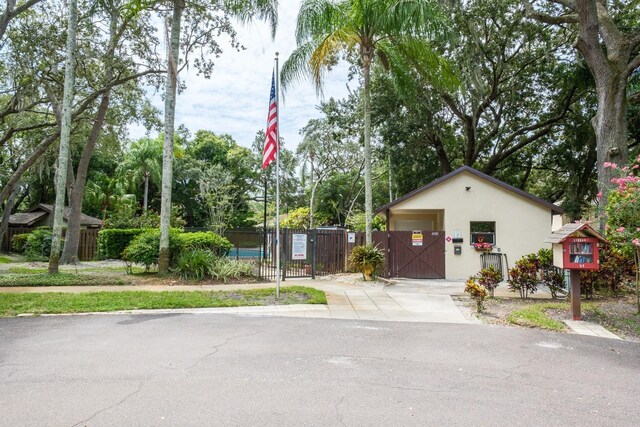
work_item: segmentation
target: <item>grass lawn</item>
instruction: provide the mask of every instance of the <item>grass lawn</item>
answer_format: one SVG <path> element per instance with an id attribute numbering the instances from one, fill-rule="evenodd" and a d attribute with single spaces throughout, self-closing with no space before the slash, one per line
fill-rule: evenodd
<path id="1" fill-rule="evenodd" d="M 112 273 L 117 273 L 126 274 L 127 271 L 124 265 L 120 267 L 113 266 L 105 267 L 83 267 L 77 269 L 78 273 L 103 273 L 107 274 Z M 47 268 L 39 268 L 31 267 L 16 266 L 8 268 L 7 272 L 15 274 L 41 274 L 49 272 Z M 59 268 L 61 272 L 71 272 L 76 273 L 76 268 L 73 266 L 60 266 Z M 136 266 L 132 266 L 131 269 L 132 273 L 137 274 L 144 273 L 146 269 Z"/>
<path id="2" fill-rule="evenodd" d="M 10 258 L 4 256 L 0 256 L 0 264 L 5 264 L 13 262 Z"/>
<path id="3" fill-rule="evenodd" d="M 44 293 L 0 294 L 0 316 L 5 317 L 26 313 L 38 314 L 53 313 L 105 312 L 122 310 L 145 309 L 224 307 L 300 304 L 326 304 L 326 297 L 323 291 L 305 287 L 294 286 L 281 288 L 281 295 L 279 300 L 275 300 L 275 289 L 238 290 L 234 291 L 166 291 L 162 292 L 140 291 L 79 293 L 75 294 L 65 293 Z"/>
<path id="4" fill-rule="evenodd" d="M 544 303 L 532 304 L 524 308 L 512 312 L 507 318 L 507 322 L 523 326 L 532 327 L 556 331 L 563 331 L 566 329 L 566 325 L 562 322 L 550 317 L 547 312 L 550 310 L 569 310 L 569 304 L 559 302 L 557 303 Z"/>
<path id="5" fill-rule="evenodd" d="M 81 274 L 59 273 L 54 275 L 50 275 L 46 273 L 38 273 L 30 274 L 3 274 L 0 278 L 0 287 L 19 286 L 85 286 L 123 285 L 129 283 L 126 279 L 122 277 L 102 276 Z"/>
<path id="6" fill-rule="evenodd" d="M 495 298 L 485 300 L 485 311 L 478 317 L 488 323 L 507 324 L 557 331 L 569 331 L 561 319 L 571 319 L 571 309 L 568 301 L 557 301 L 523 300 L 516 298 Z M 631 296 L 626 297 L 610 298 L 582 301 L 581 307 L 584 320 L 597 323 L 623 338 L 635 341 L 640 341 L 640 316 Z"/>

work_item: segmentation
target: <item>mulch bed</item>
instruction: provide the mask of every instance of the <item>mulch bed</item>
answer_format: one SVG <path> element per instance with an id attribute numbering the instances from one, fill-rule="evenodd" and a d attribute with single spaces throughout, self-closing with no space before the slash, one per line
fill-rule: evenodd
<path id="1" fill-rule="evenodd" d="M 640 318 L 634 296 L 625 296 L 617 298 L 602 298 L 587 300 L 583 299 L 583 320 L 597 323 L 623 338 L 630 341 L 640 342 Z M 485 323 L 516 326 L 508 322 L 507 318 L 512 312 L 534 304 L 554 302 L 567 302 L 566 299 L 553 300 L 549 299 L 535 299 L 523 300 L 519 298 L 489 298 L 484 301 L 485 312 L 475 315 Z M 566 310 L 552 310 L 545 310 L 548 316 L 557 320 L 565 320 L 570 318 L 570 312 Z M 475 302 L 466 296 L 459 298 L 475 312 Z M 593 304 L 597 309 L 592 311 L 588 309 L 588 304 Z"/>

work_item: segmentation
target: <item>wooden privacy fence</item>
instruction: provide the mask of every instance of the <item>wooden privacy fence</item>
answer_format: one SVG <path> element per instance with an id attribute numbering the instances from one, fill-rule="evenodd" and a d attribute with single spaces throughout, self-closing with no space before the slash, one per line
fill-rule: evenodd
<path id="1" fill-rule="evenodd" d="M 97 253 L 97 242 L 99 229 L 81 229 L 78 252 L 78 259 L 81 261 L 86 261 L 93 260 Z M 10 252 L 12 239 L 15 235 L 30 233 L 34 228 L 20 227 L 9 227 L 7 233 L 6 233 L 2 243 L 2 249 L 6 252 Z M 66 230 L 63 228 L 63 239 Z"/>
<path id="2" fill-rule="evenodd" d="M 11 252 L 11 244 L 12 240 L 15 235 L 24 234 L 31 232 L 33 228 L 23 227 L 9 227 L 6 232 L 3 239 L 2 244 L 2 252 Z"/>
<path id="3" fill-rule="evenodd" d="M 80 237 L 78 251 L 78 259 L 81 261 L 87 261 L 95 259 L 97 252 L 98 232 L 101 230 L 97 229 L 82 229 L 80 233 Z"/>

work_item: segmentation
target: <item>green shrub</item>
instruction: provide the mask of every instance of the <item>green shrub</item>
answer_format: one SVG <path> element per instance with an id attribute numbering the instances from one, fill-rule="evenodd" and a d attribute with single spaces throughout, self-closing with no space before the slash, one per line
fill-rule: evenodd
<path id="1" fill-rule="evenodd" d="M 210 274 L 214 279 L 223 280 L 226 284 L 231 278 L 248 277 L 253 277 L 253 265 L 249 262 L 237 260 L 233 260 L 225 257 L 215 258 L 211 266 Z"/>
<path id="2" fill-rule="evenodd" d="M 477 312 L 479 313 L 483 312 L 484 308 L 483 302 L 487 295 L 487 290 L 483 286 L 476 282 L 475 277 L 471 276 L 466 282 L 466 286 L 464 290 L 465 293 L 469 293 L 472 298 L 476 301 L 477 307 Z"/>
<path id="3" fill-rule="evenodd" d="M 24 250 L 27 260 L 32 261 L 45 261 L 50 258 L 52 235 L 52 230 L 48 227 L 39 227 L 32 231 L 31 233 L 27 234 Z M 59 248 L 63 249 L 63 243 Z"/>
<path id="4" fill-rule="evenodd" d="M 498 285 L 503 279 L 502 272 L 492 266 L 488 266 L 490 267 L 483 269 L 479 272 L 477 276 L 477 280 L 478 284 L 490 292 L 492 297 L 493 297 L 495 289 Z"/>
<path id="5" fill-rule="evenodd" d="M 175 270 L 183 279 L 193 279 L 200 280 L 210 275 L 215 259 L 214 253 L 206 249 L 195 249 L 191 250 L 183 251 L 177 259 Z"/>
<path id="6" fill-rule="evenodd" d="M 384 264 L 384 253 L 377 246 L 369 245 L 364 245 L 360 246 L 355 246 L 352 251 L 349 259 L 350 263 L 353 267 L 358 269 L 362 272 L 364 280 L 370 280 L 375 273 L 377 268 Z"/>
<path id="7" fill-rule="evenodd" d="M 117 205 L 114 211 L 110 213 L 105 222 L 105 227 L 109 229 L 158 229 L 160 226 L 160 214 L 151 208 L 139 215 L 137 213 L 137 208 L 126 203 L 122 203 Z M 183 210 L 180 205 L 172 205 L 170 223 L 170 227 L 180 229 L 184 228 L 186 221 L 182 218 Z"/>
<path id="8" fill-rule="evenodd" d="M 565 290 L 565 285 L 564 272 L 560 269 L 555 267 L 553 263 L 553 253 L 551 249 L 545 249 L 543 248 L 538 251 L 537 255 L 540 272 L 540 282 L 549 289 L 550 292 L 553 299 L 557 298 L 559 293 Z"/>
<path id="9" fill-rule="evenodd" d="M 346 222 L 347 227 L 352 231 L 359 232 L 365 232 L 366 226 L 366 216 L 364 212 L 358 212 L 351 215 L 347 217 Z M 382 216 L 374 215 L 372 219 L 372 230 L 385 231 L 386 229 L 386 221 Z"/>
<path id="10" fill-rule="evenodd" d="M 97 254 L 98 252 L 98 259 L 120 259 L 124 250 L 134 238 L 148 230 L 137 228 L 132 229 L 104 229 L 98 232 Z"/>
<path id="11" fill-rule="evenodd" d="M 514 267 L 508 271 L 508 276 L 509 290 L 513 292 L 519 292 L 521 298 L 526 299 L 537 290 L 539 262 L 538 257 L 534 254 L 529 254 L 516 262 Z"/>
<path id="12" fill-rule="evenodd" d="M 188 251 L 196 249 L 205 249 L 210 251 L 217 257 L 227 256 L 232 246 L 228 239 L 213 232 L 195 232 L 191 233 L 181 233 L 177 235 L 179 248 L 180 251 Z"/>
<path id="13" fill-rule="evenodd" d="M 160 230 L 148 230 L 135 237 L 122 253 L 122 259 L 127 263 L 135 263 L 144 265 L 147 272 L 152 265 L 157 265 L 159 257 Z M 177 237 L 179 232 L 171 229 L 170 234 L 169 250 L 173 261 L 173 257 L 178 254 L 179 241 Z"/>
<path id="14" fill-rule="evenodd" d="M 23 234 L 13 235 L 11 245 L 12 252 L 21 254 L 25 252 L 25 247 L 28 235 L 27 233 Z"/>
<path id="15" fill-rule="evenodd" d="M 170 254 L 170 266 L 174 268 L 182 253 L 189 252 L 198 249 L 208 250 L 212 252 L 214 256 L 226 256 L 231 248 L 231 245 L 228 240 L 212 232 L 183 233 L 178 229 L 171 229 L 169 246 Z M 122 253 L 122 258 L 127 264 L 135 263 L 144 265 L 147 271 L 153 265 L 157 265 L 159 256 L 160 230 L 146 230 L 132 240 Z"/>
<path id="16" fill-rule="evenodd" d="M 630 256 L 612 245 L 603 245 L 599 250 L 599 254 L 600 266 L 599 270 L 581 271 L 581 290 L 585 295 L 586 298 L 591 298 L 595 293 L 615 295 L 619 295 L 624 288 L 632 284 L 635 278 L 635 267 L 633 257 Z"/>
<path id="17" fill-rule="evenodd" d="M 565 283 L 565 276 L 563 270 L 558 268 L 550 267 L 550 268 L 542 270 L 542 282 L 549 290 L 552 296 L 552 299 L 557 299 L 559 293 L 563 292 L 566 288 Z"/>

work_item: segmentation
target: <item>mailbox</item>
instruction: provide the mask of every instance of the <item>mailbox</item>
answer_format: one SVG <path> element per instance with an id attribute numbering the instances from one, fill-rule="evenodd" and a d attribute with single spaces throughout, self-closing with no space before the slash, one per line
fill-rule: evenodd
<path id="1" fill-rule="evenodd" d="M 599 269 L 598 242 L 597 238 L 587 237 L 570 237 L 556 246 L 561 246 L 562 252 L 562 265 L 558 267 L 566 269 L 591 270 L 595 270 Z"/>
<path id="2" fill-rule="evenodd" d="M 587 224 L 575 223 L 573 224 L 568 224 L 556 231 L 544 242 L 552 243 L 553 251 L 553 260 L 556 267 L 572 270 L 595 270 L 599 269 L 599 261 L 598 242 L 605 242 L 605 238 Z"/>
<path id="3" fill-rule="evenodd" d="M 598 242 L 607 243 L 603 236 L 587 224 L 574 223 L 568 224 L 553 232 L 551 236 L 544 240 L 547 243 L 551 243 L 553 248 L 553 260 L 556 267 L 570 270 L 572 316 L 574 320 L 581 320 L 580 281 L 580 271 L 585 270 L 595 270 L 599 269 L 599 263 Z"/>

